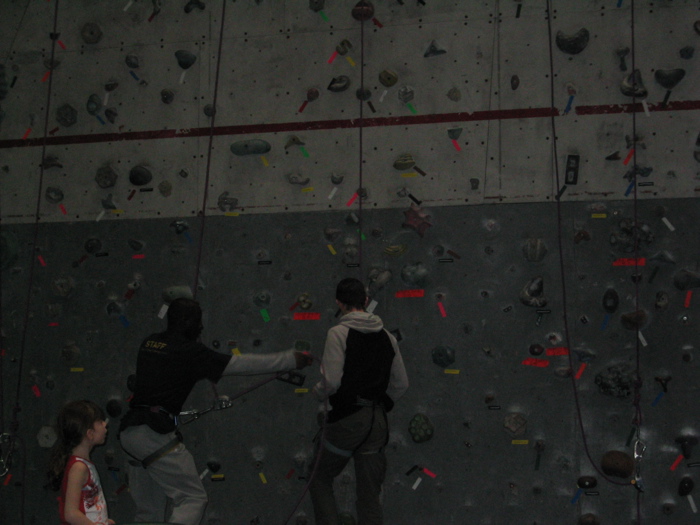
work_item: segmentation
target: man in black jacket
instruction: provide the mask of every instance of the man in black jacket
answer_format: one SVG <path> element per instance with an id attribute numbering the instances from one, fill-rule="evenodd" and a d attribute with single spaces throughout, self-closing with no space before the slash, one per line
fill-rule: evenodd
<path id="1" fill-rule="evenodd" d="M 310 356 L 300 352 L 289 351 L 265 355 L 226 355 L 213 351 L 197 341 L 202 329 L 202 312 L 198 302 L 180 297 L 170 304 L 167 314 L 167 331 L 149 336 L 142 343 L 137 357 L 136 383 L 130 409 L 122 419 L 120 430 L 120 440 L 123 450 L 132 458 L 129 462 L 129 478 L 130 492 L 137 506 L 135 521 L 143 522 L 164 521 L 167 498 L 172 499 L 173 509 L 168 521 L 184 525 L 199 525 L 207 503 L 207 497 L 191 454 L 185 447 L 177 430 L 177 417 L 196 382 L 205 378 L 215 383 L 223 376 L 254 374 L 284 371 L 307 366 L 312 362 Z"/>

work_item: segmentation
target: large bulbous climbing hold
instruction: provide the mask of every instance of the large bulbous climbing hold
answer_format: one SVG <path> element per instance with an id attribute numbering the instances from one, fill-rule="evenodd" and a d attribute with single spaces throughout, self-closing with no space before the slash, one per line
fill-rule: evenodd
<path id="1" fill-rule="evenodd" d="M 588 29 L 582 28 L 577 33 L 570 35 L 565 34 L 561 31 L 558 31 L 556 35 L 556 46 L 562 51 L 568 54 L 575 55 L 580 53 L 586 48 L 589 41 L 590 35 Z"/>
<path id="2" fill-rule="evenodd" d="M 151 171 L 147 168 L 143 166 L 139 165 L 131 169 L 130 172 L 129 179 L 132 184 L 136 186 L 143 186 L 151 182 L 153 177 Z"/>
<path id="3" fill-rule="evenodd" d="M 547 248 L 543 240 L 538 238 L 530 238 L 523 247 L 523 252 L 527 260 L 531 262 L 538 262 L 542 261 L 548 252 Z"/>
<path id="4" fill-rule="evenodd" d="M 632 97 L 643 98 L 647 97 L 647 91 L 643 83 L 640 70 L 636 69 L 624 78 L 621 84 L 620 88 L 623 95 Z"/>
<path id="5" fill-rule="evenodd" d="M 352 10 L 352 17 L 359 21 L 366 21 L 371 19 L 374 15 L 374 8 L 371 2 L 364 0 L 360 0 L 355 6 Z"/>
<path id="6" fill-rule="evenodd" d="M 682 291 L 686 291 L 691 289 L 700 287 L 700 273 L 698 272 L 685 269 L 682 269 L 674 275 L 673 282 L 674 286 L 678 289 Z"/>
<path id="7" fill-rule="evenodd" d="M 677 68 L 676 69 L 662 70 L 655 70 L 655 80 L 663 87 L 668 90 L 672 90 L 684 77 L 686 73 L 685 69 Z"/>
<path id="8" fill-rule="evenodd" d="M 126 65 L 130 68 L 135 69 L 139 68 L 140 64 L 140 62 L 138 56 L 131 54 L 130 54 L 125 57 L 125 61 Z"/>
<path id="9" fill-rule="evenodd" d="M 418 413 L 413 417 L 409 423 L 409 432 L 414 442 L 421 443 L 430 440 L 434 432 L 434 426 L 426 414 Z"/>
<path id="10" fill-rule="evenodd" d="M 614 289 L 610 288 L 606 290 L 606 291 L 603 297 L 603 308 L 608 314 L 612 314 L 616 311 L 619 305 L 619 295 Z"/>
<path id="11" fill-rule="evenodd" d="M 621 323 L 623 327 L 629 330 L 639 330 L 647 323 L 648 316 L 645 310 L 641 309 L 625 313 L 621 315 Z"/>
<path id="12" fill-rule="evenodd" d="M 101 28 L 96 24 L 91 22 L 87 22 L 83 27 L 81 31 L 81 36 L 86 44 L 94 44 L 98 43 L 101 39 L 103 35 Z"/>
<path id="13" fill-rule="evenodd" d="M 628 478 L 633 474 L 635 466 L 633 458 L 624 452 L 613 450 L 614 451 L 609 451 L 604 454 L 601 463 L 601 468 L 606 475 L 622 478 Z"/>
<path id="14" fill-rule="evenodd" d="M 108 164 L 97 169 L 95 180 L 100 188 L 107 189 L 113 187 L 116 183 L 118 176 L 116 172 Z"/>
<path id="15" fill-rule="evenodd" d="M 57 109 L 56 114 L 56 119 L 58 123 L 65 127 L 69 127 L 76 123 L 77 119 L 77 110 L 69 104 L 64 104 Z"/>
<path id="16" fill-rule="evenodd" d="M 543 281 L 542 277 L 536 277 L 527 283 L 520 293 L 520 299 L 521 303 L 527 306 L 542 307 L 546 306 L 547 300 L 543 295 Z"/>
<path id="17" fill-rule="evenodd" d="M 185 50 L 179 50 L 175 52 L 175 56 L 177 60 L 179 66 L 184 70 L 189 69 L 196 61 L 196 56 L 190 52 Z"/>
<path id="18" fill-rule="evenodd" d="M 446 368 L 455 362 L 455 351 L 453 348 L 446 346 L 438 346 L 432 349 L 431 355 L 433 363 L 437 365 L 442 368 Z"/>
<path id="19" fill-rule="evenodd" d="M 253 155 L 261 155 L 271 151 L 271 145 L 266 141 L 259 139 L 250 139 L 233 143 L 230 147 L 231 152 L 238 156 Z"/>

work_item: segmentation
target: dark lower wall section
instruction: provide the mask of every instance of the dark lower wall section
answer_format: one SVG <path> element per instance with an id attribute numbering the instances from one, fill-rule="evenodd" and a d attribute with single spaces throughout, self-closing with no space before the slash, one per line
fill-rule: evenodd
<path id="1" fill-rule="evenodd" d="M 412 386 L 390 415 L 389 469 L 384 492 L 386 524 L 566 524 L 592 512 L 603 523 L 635 523 L 638 510 L 645 523 L 687 523 L 694 518 L 692 506 L 677 490 L 684 476 L 695 477 L 693 458 L 682 458 L 678 437 L 698 434 L 697 363 L 699 297 L 692 295 L 698 279 L 700 209 L 695 199 L 647 202 L 563 203 L 560 223 L 555 204 L 452 207 L 408 211 L 366 210 L 359 216 L 341 213 L 284 214 L 197 219 L 89 222 L 39 225 L 36 236 L 30 224 L 2 228 L 2 355 L 3 432 L 10 433 L 15 406 L 18 436 L 9 471 L 0 486 L 2 523 L 56 523 L 56 495 L 44 489 L 47 431 L 63 402 L 81 397 L 124 409 L 130 394 L 126 378 L 135 371 L 136 349 L 144 336 L 165 327 L 158 315 L 172 286 L 190 287 L 205 310 L 203 342 L 221 352 L 266 353 L 285 349 L 305 340 L 320 357 L 326 332 L 335 322 L 334 286 L 341 277 L 356 276 L 369 284 L 379 314 L 389 330 L 397 330 Z M 211 498 L 205 524 L 282 524 L 302 492 L 314 445 L 316 402 L 296 385 L 275 381 L 237 399 L 230 409 L 210 413 L 184 428 L 185 440 L 202 472 L 211 461 L 220 462 L 223 481 L 203 480 Z M 124 469 L 125 459 L 116 439 L 117 417 L 112 417 L 107 444 L 94 452 L 113 519 L 126 524 L 134 517 Z M 261 378 L 225 378 L 216 386 L 200 383 L 185 408 L 204 409 L 222 395 L 233 396 Z M 337 479 L 340 508 L 354 514 L 354 475 L 351 468 Z M 645 492 L 635 490 L 625 463 L 633 456 L 637 425 L 646 449 L 636 465 Z M 414 442 L 408 426 L 416 415 L 434 429 L 428 441 Z M 623 452 L 609 480 L 596 470 L 610 450 Z M 291 520 L 313 519 L 308 497 Z M 307 369 L 304 388 L 311 387 L 320 376 L 316 367 Z M 578 490 L 580 476 L 595 476 L 597 487 Z"/>

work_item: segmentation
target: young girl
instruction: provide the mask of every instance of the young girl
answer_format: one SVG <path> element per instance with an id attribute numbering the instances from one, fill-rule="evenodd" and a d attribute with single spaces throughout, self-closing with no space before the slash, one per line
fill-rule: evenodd
<path id="1" fill-rule="evenodd" d="M 58 500 L 61 525 L 114 525 L 114 521 L 108 518 L 107 509 L 98 474 L 94 464 L 89 460 L 92 449 L 96 446 L 104 443 L 107 432 L 107 424 L 104 413 L 100 407 L 91 401 L 71 401 L 61 409 L 57 419 L 57 432 L 58 438 L 51 452 L 49 475 L 50 485 L 54 490 L 62 490 Z"/>

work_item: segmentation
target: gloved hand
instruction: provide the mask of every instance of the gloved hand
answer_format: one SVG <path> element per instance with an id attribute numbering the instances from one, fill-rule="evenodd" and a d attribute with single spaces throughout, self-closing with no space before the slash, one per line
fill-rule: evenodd
<path id="1" fill-rule="evenodd" d="M 296 369 L 302 369 L 306 367 L 311 365 L 313 361 L 313 356 L 309 352 L 305 352 L 295 351 L 294 354 L 296 362 Z"/>

